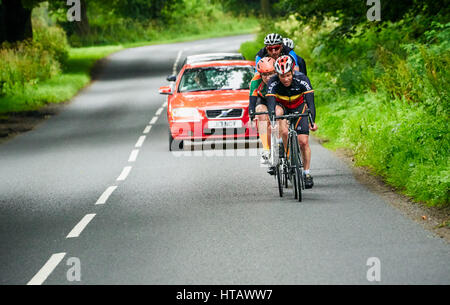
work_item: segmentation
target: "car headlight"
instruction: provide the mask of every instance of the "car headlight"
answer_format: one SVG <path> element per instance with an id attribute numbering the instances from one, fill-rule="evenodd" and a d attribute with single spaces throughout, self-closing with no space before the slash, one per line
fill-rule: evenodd
<path id="1" fill-rule="evenodd" d="M 184 121 L 199 121 L 201 120 L 201 116 L 199 111 L 195 108 L 174 108 L 172 111 L 173 117 L 178 121 L 180 121 L 180 119 Z"/>

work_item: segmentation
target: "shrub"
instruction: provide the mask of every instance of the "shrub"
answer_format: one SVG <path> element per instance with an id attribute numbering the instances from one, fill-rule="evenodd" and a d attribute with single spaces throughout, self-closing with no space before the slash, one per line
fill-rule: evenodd
<path id="1" fill-rule="evenodd" d="M 69 47 L 64 33 L 59 27 L 48 27 L 40 22 L 35 22 L 33 33 L 34 39 L 12 44 L 8 43 L 2 44 L 0 48 L 0 56 L 2 59 L 0 62 L 0 95 L 11 95 L 21 91 L 25 85 L 34 85 L 41 81 L 47 80 L 60 73 L 62 66 L 68 58 L 68 51 Z"/>

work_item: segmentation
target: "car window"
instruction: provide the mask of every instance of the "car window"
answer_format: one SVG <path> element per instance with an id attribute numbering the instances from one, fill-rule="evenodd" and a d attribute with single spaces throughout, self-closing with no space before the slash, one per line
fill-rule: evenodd
<path id="1" fill-rule="evenodd" d="M 228 89 L 238 90 L 243 89 L 249 89 L 249 84 L 253 76 L 254 68 L 253 66 L 223 66 L 217 67 L 194 68 L 185 70 L 181 79 L 178 90 L 180 92 L 215 90 Z"/>

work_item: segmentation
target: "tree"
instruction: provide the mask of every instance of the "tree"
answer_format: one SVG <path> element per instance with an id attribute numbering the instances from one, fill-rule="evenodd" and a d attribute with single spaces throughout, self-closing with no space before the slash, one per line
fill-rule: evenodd
<path id="1" fill-rule="evenodd" d="M 269 0 L 260 0 L 261 12 L 263 17 L 266 18 L 271 16 L 271 9 Z"/>
<path id="2" fill-rule="evenodd" d="M 32 32 L 31 13 L 33 7 L 44 0 L 0 0 L 0 44 L 6 41 L 11 42 L 21 41 L 32 37 Z"/>
<path id="3" fill-rule="evenodd" d="M 80 20 L 75 20 L 71 22 L 67 21 L 67 17 L 66 12 L 61 17 L 64 22 L 59 21 L 62 23 L 67 23 L 65 27 L 66 29 L 70 28 L 70 32 L 74 32 L 81 36 L 85 36 L 89 34 L 90 30 L 90 26 L 88 14 L 87 15 L 88 9 L 88 4 L 86 0 L 78 0 L 80 7 L 79 6 L 80 12 Z M 66 1 L 50 1 L 49 4 L 49 9 L 54 12 L 60 10 L 65 11 L 75 7 L 77 3 L 74 0 L 74 4 L 68 5 Z M 102 5 L 104 1 L 97 1 L 98 2 L 102 2 Z"/>
<path id="4" fill-rule="evenodd" d="M 366 13 L 371 6 L 368 2 L 373 3 L 372 1 L 360 0 L 356 1 L 352 0 L 337 0 L 333 1 L 323 0 L 280 0 L 276 6 L 279 14 L 290 14 L 297 13 L 300 19 L 306 19 L 320 23 L 324 18 L 332 16 L 340 18 L 341 26 L 336 29 L 335 34 L 346 35 L 351 35 L 355 29 L 356 26 L 362 23 L 369 25 Z M 378 1 L 381 5 L 381 21 L 397 21 L 401 19 L 408 13 L 416 15 L 420 14 L 432 16 L 439 14 L 448 14 L 448 0 L 403 0 L 401 1 Z"/>

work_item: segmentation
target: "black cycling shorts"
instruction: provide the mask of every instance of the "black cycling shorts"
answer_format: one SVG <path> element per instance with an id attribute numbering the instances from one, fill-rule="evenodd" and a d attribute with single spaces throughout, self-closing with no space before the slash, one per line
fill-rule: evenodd
<path id="1" fill-rule="evenodd" d="M 308 117 L 300 117 L 296 123 L 296 130 L 298 134 L 302 134 L 309 135 L 309 121 Z M 276 106 L 280 106 L 283 110 L 285 115 L 294 113 L 298 112 L 301 113 L 305 113 L 307 108 L 307 107 L 306 103 L 303 103 L 296 108 L 292 109 L 290 109 L 277 102 Z"/>
<path id="2" fill-rule="evenodd" d="M 264 105 L 264 106 L 268 107 L 267 102 L 264 98 L 258 97 L 256 103 L 256 107 L 260 105 Z"/>

